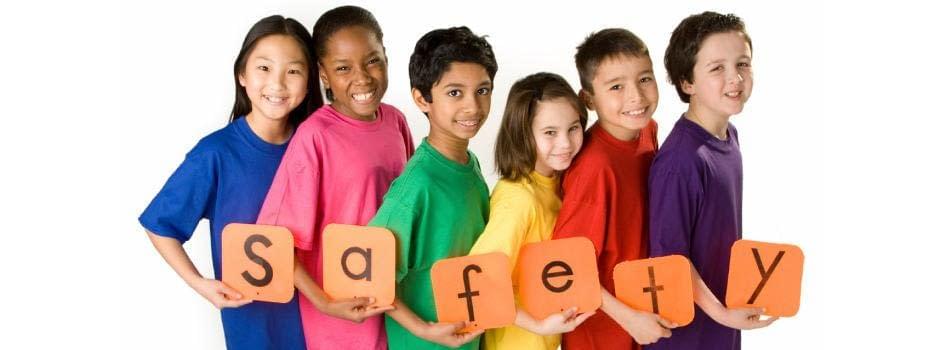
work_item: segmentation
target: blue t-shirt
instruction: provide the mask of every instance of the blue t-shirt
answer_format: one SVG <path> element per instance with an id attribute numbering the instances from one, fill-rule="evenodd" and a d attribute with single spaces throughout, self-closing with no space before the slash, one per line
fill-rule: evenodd
<path id="1" fill-rule="evenodd" d="M 229 222 L 254 224 L 287 145 L 276 145 L 265 142 L 251 131 L 245 118 L 240 118 L 225 127 L 205 137 L 193 148 L 140 217 L 139 221 L 146 229 L 155 234 L 185 242 L 191 237 L 199 221 L 203 218 L 210 219 L 211 248 L 215 278 L 221 279 L 221 232 Z M 296 291 L 294 298 L 285 304 L 256 301 L 237 308 L 224 308 L 221 313 L 227 349 L 305 349 Z"/>

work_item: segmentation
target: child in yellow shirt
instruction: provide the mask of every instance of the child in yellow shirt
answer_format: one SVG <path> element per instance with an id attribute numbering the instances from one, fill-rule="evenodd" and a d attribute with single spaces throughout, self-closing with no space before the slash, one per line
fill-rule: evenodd
<path id="1" fill-rule="evenodd" d="M 497 182 L 490 199 L 490 215 L 486 228 L 470 251 L 470 255 L 494 252 L 502 252 L 509 256 L 515 295 L 519 305 L 518 272 L 516 264 L 521 247 L 526 244 L 550 240 L 561 202 L 557 193 L 560 173 L 568 168 L 582 144 L 587 115 L 585 107 L 568 83 L 560 76 L 550 73 L 536 73 L 514 83 L 510 90 L 496 143 L 495 160 L 501 179 Z M 560 334 L 572 330 L 594 313 L 577 314 L 576 308 L 551 315 L 542 320 L 536 320 L 519 306 L 517 311 L 515 325 L 486 331 L 483 340 L 483 349 L 557 349 L 561 339 Z"/>

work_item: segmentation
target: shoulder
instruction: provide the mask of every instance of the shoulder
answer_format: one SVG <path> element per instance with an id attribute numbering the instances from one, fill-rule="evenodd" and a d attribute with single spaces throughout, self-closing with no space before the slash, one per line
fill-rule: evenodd
<path id="1" fill-rule="evenodd" d="M 535 196 L 531 186 L 527 182 L 527 180 L 523 179 L 512 181 L 504 179 L 500 179 L 494 187 L 491 197 L 491 203 L 494 208 L 497 204 L 506 203 L 512 206 L 525 207 L 535 203 Z"/>
<path id="2" fill-rule="evenodd" d="M 238 136 L 236 128 L 235 121 L 201 138 L 197 143 L 187 154 L 187 159 L 210 159 L 217 158 L 224 155 L 229 154 L 238 148 Z"/>
<path id="3" fill-rule="evenodd" d="M 403 113 L 396 107 L 392 105 L 384 103 L 380 103 L 378 108 L 378 112 L 384 117 L 388 117 L 392 120 L 399 121 L 405 121 L 405 117 Z"/>

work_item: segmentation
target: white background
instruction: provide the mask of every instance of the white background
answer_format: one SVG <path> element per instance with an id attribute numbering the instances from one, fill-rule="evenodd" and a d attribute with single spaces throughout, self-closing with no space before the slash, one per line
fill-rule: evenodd
<path id="1" fill-rule="evenodd" d="M 938 313 L 936 271 L 938 199 L 936 81 L 935 20 L 928 11 L 893 1 L 861 8 L 829 2 L 641 2 L 584 0 L 565 3 L 490 1 L 464 2 L 423 1 L 397 5 L 387 0 L 360 3 L 375 14 L 385 32 L 390 82 L 384 101 L 404 110 L 416 139 L 427 135 L 427 122 L 409 99 L 407 61 L 416 40 L 428 30 L 462 24 L 488 36 L 500 64 L 489 121 L 471 143 L 491 187 L 496 181 L 491 153 L 506 95 L 513 81 L 533 72 L 553 71 L 579 86 L 573 60 L 574 48 L 590 32 L 613 26 L 629 28 L 650 47 L 660 91 L 657 114 L 662 142 L 684 107 L 667 81 L 661 59 L 672 28 L 685 16 L 707 10 L 733 12 L 745 20 L 754 43 L 755 90 L 744 112 L 731 120 L 739 129 L 745 168 L 745 238 L 801 245 L 806 257 L 801 308 L 796 317 L 781 320 L 768 329 L 744 332 L 744 346 L 749 349 L 927 347 Z M 256 20 L 274 13 L 298 19 L 309 29 L 322 12 L 342 3 L 330 1 L 234 2 L 162 1 L 145 3 L 6 4 L 0 12 L 4 46 L 0 59 L 2 193 L 2 299 L 0 348 L 222 348 L 219 313 L 178 278 L 153 249 L 135 219 L 199 138 L 224 126 L 233 101 L 232 65 L 247 30 Z M 204 222 L 186 247 L 201 272 L 211 276 L 207 226 Z"/>

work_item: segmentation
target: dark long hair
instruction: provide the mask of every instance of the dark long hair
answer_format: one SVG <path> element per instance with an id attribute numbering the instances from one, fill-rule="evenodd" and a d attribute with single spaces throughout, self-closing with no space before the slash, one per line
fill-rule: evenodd
<path id="1" fill-rule="evenodd" d="M 229 120 L 230 123 L 246 115 L 252 111 L 251 102 L 244 87 L 239 84 L 239 76 L 245 72 L 248 57 L 259 40 L 271 35 L 286 35 L 296 40 L 305 56 L 308 68 L 308 76 L 307 95 L 298 107 L 291 111 L 288 120 L 289 124 L 295 127 L 303 121 L 314 111 L 324 104 L 320 92 L 319 77 L 316 58 L 312 49 L 312 41 L 310 33 L 296 20 L 278 15 L 274 15 L 262 19 L 253 25 L 246 36 L 234 65 L 235 91 L 235 100 Z"/>

